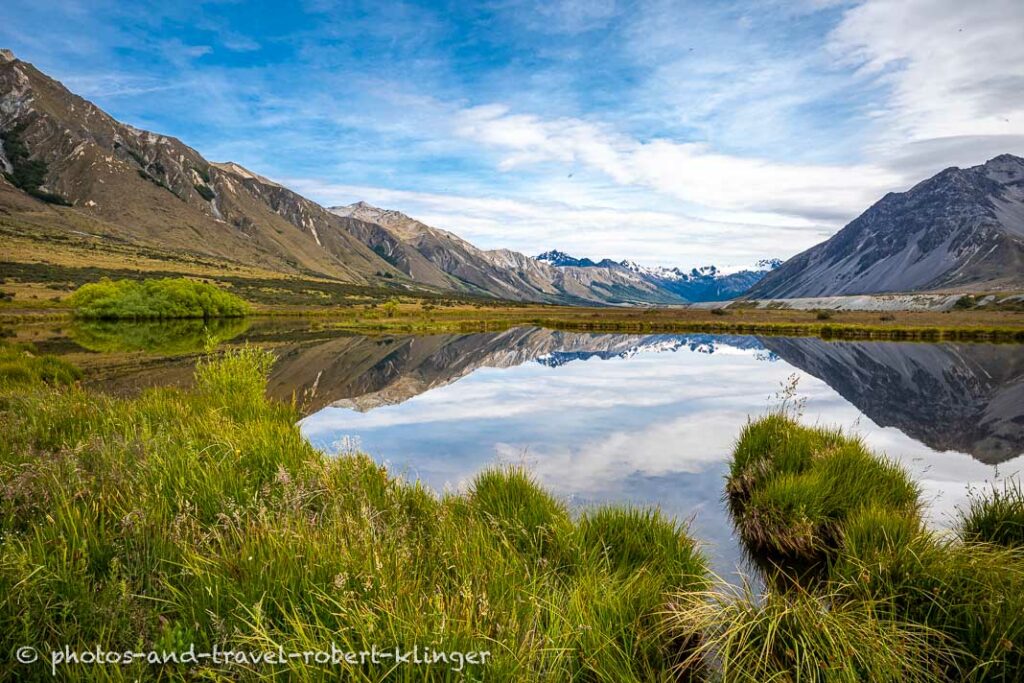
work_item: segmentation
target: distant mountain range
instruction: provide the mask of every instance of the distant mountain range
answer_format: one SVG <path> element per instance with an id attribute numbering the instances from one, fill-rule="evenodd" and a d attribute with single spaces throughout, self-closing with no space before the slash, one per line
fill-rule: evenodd
<path id="1" fill-rule="evenodd" d="M 560 267 L 591 268 L 604 268 L 612 270 L 624 270 L 638 275 L 654 283 L 662 290 L 673 293 L 688 301 L 694 302 L 707 301 L 721 301 L 734 298 L 748 290 L 768 273 L 782 265 L 781 259 L 767 259 L 759 261 L 756 269 L 724 274 L 713 265 L 696 268 L 686 271 L 679 268 L 646 267 L 629 260 L 617 261 L 607 258 L 596 262 L 588 258 L 576 258 L 562 251 L 552 250 L 536 256 L 536 260 Z"/>
<path id="2" fill-rule="evenodd" d="M 1024 289 L 1024 159 L 1006 153 L 980 165 L 964 169 L 948 168 L 904 193 L 889 193 L 830 239 L 794 257 L 760 281 L 746 296 L 753 298 L 783 298 L 941 290 L 964 291 Z"/>
<path id="3" fill-rule="evenodd" d="M 184 261 L 207 257 L 296 277 L 325 278 L 346 283 L 547 303 L 605 305 L 669 304 L 730 299 L 739 296 L 766 298 L 942 289 L 1024 289 L 1024 160 L 1006 154 L 976 168 L 948 169 L 905 193 L 888 195 L 831 239 L 785 262 L 764 261 L 754 269 L 725 274 L 713 266 L 691 269 L 645 267 L 629 261 L 579 259 L 554 250 L 534 258 L 508 249 L 483 250 L 450 232 L 429 226 L 409 216 L 363 203 L 328 209 L 236 163 L 213 163 L 175 138 L 144 131 L 119 122 L 7 50 L 0 50 L 0 226 L 9 234 L 38 229 L 65 244 L 99 239 L 114 245 L 128 244 L 174 254 Z"/>

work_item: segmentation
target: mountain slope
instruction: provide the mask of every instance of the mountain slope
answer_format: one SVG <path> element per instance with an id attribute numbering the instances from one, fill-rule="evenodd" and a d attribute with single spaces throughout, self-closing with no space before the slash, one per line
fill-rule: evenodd
<path id="1" fill-rule="evenodd" d="M 1 208 L 18 211 L 30 208 L 14 196 L 13 185 L 50 205 L 35 201 L 32 210 L 60 212 L 62 203 L 88 215 L 110 236 L 140 243 L 222 257 L 286 272 L 323 274 L 348 282 L 365 282 L 377 272 L 399 273 L 345 229 L 340 221 L 320 206 L 235 164 L 213 164 L 177 139 L 140 130 L 121 123 L 7 51 L 0 54 L 0 131 L 4 150 L 0 158 L 7 191 L 0 193 Z"/>
<path id="2" fill-rule="evenodd" d="M 482 250 L 450 232 L 429 226 L 400 212 L 378 208 L 362 202 L 346 206 L 332 207 L 331 211 L 341 217 L 379 226 L 380 230 L 373 233 L 361 233 L 361 238 L 408 276 L 439 283 L 446 281 L 461 291 L 490 294 L 505 299 L 563 303 L 684 303 L 686 299 L 661 287 L 655 282 L 614 262 L 587 267 L 559 267 L 508 249 Z"/>
<path id="3" fill-rule="evenodd" d="M 128 244 L 192 258 L 211 257 L 280 274 L 324 277 L 350 283 L 411 287 L 520 301 L 589 305 L 678 304 L 698 300 L 731 298 L 761 277 L 754 271 L 722 276 L 713 269 L 684 273 L 676 269 L 649 269 L 627 262 L 604 261 L 555 264 L 506 249 L 482 250 L 448 231 L 434 228 L 401 213 L 359 203 L 329 210 L 235 163 L 213 163 L 176 138 L 140 130 L 120 122 L 8 51 L 0 51 L 0 222 L 7 233 L 25 234 L 22 225 L 46 226 L 47 239 L 69 242 L 100 239 L 109 243 Z"/>
<path id="4" fill-rule="evenodd" d="M 938 290 L 969 290 L 1024 289 L 1024 159 L 1004 154 L 978 166 L 965 169 L 949 168 L 903 193 L 888 194 L 828 240 L 796 256 L 758 283 L 747 295 L 751 298 L 784 298 Z"/>

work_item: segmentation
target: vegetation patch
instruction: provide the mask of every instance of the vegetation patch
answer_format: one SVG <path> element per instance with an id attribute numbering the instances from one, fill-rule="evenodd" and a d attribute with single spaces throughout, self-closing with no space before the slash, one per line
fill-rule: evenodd
<path id="1" fill-rule="evenodd" d="M 0 342 L 0 390 L 40 383 L 55 386 L 70 384 L 81 378 L 81 372 L 74 366 L 52 355 L 39 355 L 27 346 L 11 344 Z"/>
<path id="2" fill-rule="evenodd" d="M 967 542 L 930 533 L 903 517 L 868 509 L 846 522 L 843 549 L 831 571 L 830 583 L 839 588 L 848 600 L 872 603 L 895 620 L 916 623 L 937 633 L 928 649 L 933 660 L 944 669 L 946 681 L 1024 681 L 1024 550 L 987 543 Z"/>
<path id="3" fill-rule="evenodd" d="M 81 286 L 70 298 L 69 303 L 74 307 L 76 316 L 89 319 L 128 319 L 132 320 L 149 319 L 195 318 L 204 319 L 238 317 L 245 316 L 250 309 L 244 300 L 213 285 L 184 278 L 137 280 L 106 280 Z"/>
<path id="4" fill-rule="evenodd" d="M 368 650 L 372 646 L 490 652 L 486 665 L 470 664 L 457 676 L 445 665 L 410 667 L 288 664 L 250 669 L 201 662 L 196 666 L 134 664 L 116 669 L 121 678 L 336 680 L 534 680 L 648 681 L 669 679 L 681 653 L 659 624 L 669 595 L 707 586 L 706 563 L 684 531 L 652 513 L 602 511 L 574 523 L 563 506 L 517 469 L 502 469 L 481 473 L 466 495 L 435 496 L 417 484 L 397 480 L 364 455 L 323 456 L 300 435 L 294 406 L 266 400 L 264 391 L 272 355 L 245 347 L 199 363 L 194 389 L 149 389 L 133 400 L 93 393 L 78 385 L 21 384 L 16 391 L 1 390 L 0 494 L 0 652 L 9 653 L 29 642 L 41 652 L 63 649 L 120 651 L 156 648 L 209 650 L 213 645 L 250 650 Z M 0 678 L 23 678 L 28 670 L 6 654 L 0 661 Z M 88 678 L 92 670 L 79 666 L 62 671 L 68 677 Z M 648 552 L 640 539 L 655 540 Z"/>
<path id="5" fill-rule="evenodd" d="M 976 492 L 971 496 L 967 508 L 962 510 L 956 527 L 958 535 L 966 542 L 991 543 L 1007 547 L 1024 547 L 1024 492 L 1018 479 L 1005 482 L 1001 488 L 994 487 L 985 495 Z"/>
<path id="6" fill-rule="evenodd" d="M 768 592 L 763 601 L 717 599 L 718 610 L 680 600 L 679 619 L 695 628 L 703 624 L 708 644 L 725 668 L 730 662 L 765 679 L 787 670 L 810 671 L 804 657 L 818 657 L 827 672 L 839 661 L 843 669 L 827 676 L 808 675 L 807 680 L 890 680 L 1009 681 L 1024 680 L 1024 550 L 1021 546 L 1022 495 L 1015 482 L 973 499 L 961 516 L 955 535 L 941 536 L 924 528 L 916 487 L 898 466 L 866 450 L 861 442 L 835 430 L 803 427 L 784 408 L 747 425 L 737 443 L 727 485 L 727 499 L 738 531 L 753 556 L 767 569 Z M 897 651 L 910 669 L 900 672 L 884 654 Z M 759 658 L 749 648 L 761 648 Z"/>
<path id="7" fill-rule="evenodd" d="M 764 681 L 806 681 L 810 683 L 862 682 L 899 683 L 906 681 L 932 682 L 941 678 L 943 662 L 935 659 L 933 646 L 940 638 L 929 629 L 913 623 L 898 621 L 869 601 L 851 601 L 839 594 L 817 594 L 798 589 L 783 593 L 771 591 L 760 597 L 748 591 L 742 592 L 723 591 L 679 596 L 667 617 L 669 630 L 682 634 L 701 633 L 700 642 L 683 661 L 683 667 L 689 670 L 716 671 L 718 675 L 711 679 L 731 683 L 760 683 Z"/>
<path id="8" fill-rule="evenodd" d="M 60 195 L 43 191 L 39 188 L 45 183 L 48 172 L 48 165 L 42 159 L 31 159 L 28 148 L 21 138 L 27 125 L 22 123 L 0 133 L 0 140 L 3 144 L 4 152 L 12 167 L 12 172 L 4 173 L 4 177 L 15 186 L 33 196 L 49 203 L 65 205 L 71 205 Z"/>
<path id="9" fill-rule="evenodd" d="M 745 425 L 735 449 L 726 487 L 728 504 L 739 535 L 755 558 L 762 558 L 784 567 L 816 567 L 834 555 L 840 544 L 842 526 L 849 517 L 866 507 L 879 507 L 915 520 L 919 517 L 919 494 L 917 486 L 901 467 L 870 452 L 860 440 L 833 429 L 805 427 L 784 411 L 780 410 Z"/>

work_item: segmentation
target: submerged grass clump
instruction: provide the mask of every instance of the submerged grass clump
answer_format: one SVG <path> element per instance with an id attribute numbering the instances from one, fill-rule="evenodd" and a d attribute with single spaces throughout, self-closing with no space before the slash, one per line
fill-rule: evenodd
<path id="1" fill-rule="evenodd" d="M 241 317 L 249 312 L 248 304 L 240 298 L 213 285 L 184 278 L 164 278 L 141 280 L 115 280 L 104 279 L 98 282 L 82 285 L 68 300 L 77 317 L 89 319 L 124 319 L 133 320 L 198 318 L 203 319 Z"/>
<path id="2" fill-rule="evenodd" d="M 265 380 L 272 361 L 266 352 L 246 348 L 200 363 L 194 389 L 151 388 L 132 400 L 99 395 L 74 384 L 54 387 L 36 379 L 0 389 L 0 546 L 0 678 L 50 677 L 48 667 L 19 665 L 9 654 L 28 643 L 42 652 L 56 650 L 195 649 L 206 652 L 215 644 L 238 649 L 298 651 L 428 647 L 435 651 L 489 651 L 485 664 L 466 663 L 461 674 L 444 664 L 413 666 L 288 663 L 258 667 L 135 664 L 113 668 L 65 667 L 61 676 L 86 679 L 98 674 L 129 679 L 221 678 L 303 680 L 451 680 L 455 679 L 641 681 L 664 679 L 679 660 L 679 644 L 664 637 L 659 618 L 671 594 L 706 588 L 707 563 L 682 529 L 649 512 L 601 510 L 575 523 L 560 504 L 518 469 L 499 469 L 480 474 L 467 495 L 436 496 L 414 483 L 397 480 L 365 456 L 326 457 L 300 436 L 295 407 L 265 399 Z"/>

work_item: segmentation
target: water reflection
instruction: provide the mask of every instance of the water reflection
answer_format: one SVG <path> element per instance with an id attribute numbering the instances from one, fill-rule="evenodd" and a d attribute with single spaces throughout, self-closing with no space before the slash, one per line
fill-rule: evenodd
<path id="1" fill-rule="evenodd" d="M 255 323 L 230 343 L 250 342 L 272 349 L 279 356 L 270 378 L 270 393 L 284 399 L 296 398 L 306 415 L 300 427 L 312 442 L 330 452 L 354 442 L 401 474 L 419 478 L 437 489 L 463 487 L 480 469 L 497 462 L 525 462 L 548 488 L 581 506 L 610 501 L 662 506 L 667 513 L 693 521 L 693 533 L 708 542 L 718 570 L 728 574 L 740 556 L 721 497 L 727 462 L 735 439 L 748 416 L 761 414 L 790 374 L 799 374 L 799 393 L 806 398 L 804 422 L 839 425 L 862 434 L 869 445 L 904 462 L 921 484 L 933 524 L 948 524 L 952 510 L 966 499 L 966 487 L 1017 473 L 1024 458 L 1024 346 L 824 341 L 816 338 L 762 338 L 747 336 L 587 334 L 528 328 L 481 334 L 353 336 L 290 320 L 286 325 Z M 73 360 L 91 368 L 90 380 L 109 392 L 128 393 L 156 384 L 188 384 L 196 357 L 190 345 L 177 355 L 103 353 Z M 149 338 L 156 333 L 140 327 L 130 333 L 122 328 L 75 335 L 80 344 L 108 351 L 109 345 L 92 340 Z M 53 350 L 65 351 L 66 341 L 52 340 Z"/>
<path id="2" fill-rule="evenodd" d="M 80 346 L 91 351 L 111 353 L 141 351 L 154 354 L 172 355 L 199 352 L 209 345 L 214 346 L 238 336 L 248 328 L 250 322 L 244 318 L 224 318 L 211 320 L 189 319 L 132 322 L 127 324 L 122 321 L 98 320 L 76 321 L 69 330 L 70 337 Z"/>
<path id="3" fill-rule="evenodd" d="M 355 438 L 362 448 L 394 468 L 438 488 L 463 486 L 480 469 L 496 462 L 526 462 L 547 487 L 581 505 L 610 501 L 655 504 L 682 518 L 693 517 L 694 533 L 710 542 L 719 569 L 735 566 L 739 554 L 721 498 L 726 465 L 733 442 L 748 416 L 763 413 L 781 384 L 793 373 L 800 373 L 799 391 L 807 400 L 803 419 L 809 423 L 840 424 L 863 435 L 870 445 L 904 462 L 921 482 L 933 522 L 943 526 L 969 486 L 1017 471 L 1021 463 L 1024 402 L 1017 400 L 1024 385 L 1024 346 L 831 343 L 820 340 L 678 335 L 597 335 L 516 329 L 499 334 L 346 340 L 346 354 L 332 355 L 330 364 L 307 363 L 302 353 L 281 360 L 279 381 L 295 380 L 299 371 L 317 374 L 306 380 L 313 406 L 326 406 L 303 420 L 302 429 L 315 444 L 329 451 Z"/>

